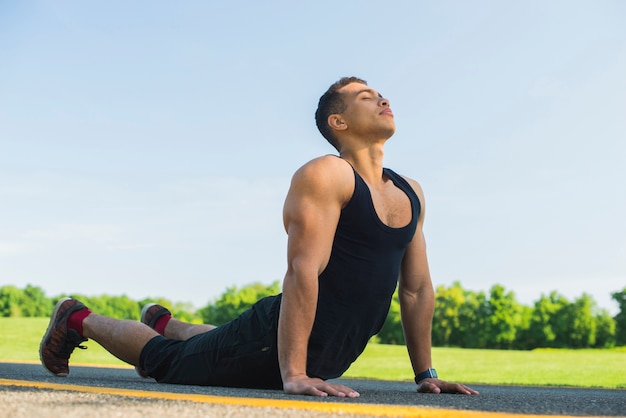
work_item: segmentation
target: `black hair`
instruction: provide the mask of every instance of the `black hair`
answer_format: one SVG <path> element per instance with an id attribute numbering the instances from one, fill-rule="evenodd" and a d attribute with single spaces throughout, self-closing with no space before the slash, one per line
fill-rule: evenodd
<path id="1" fill-rule="evenodd" d="M 359 83 L 367 85 L 366 81 L 356 77 L 343 77 L 329 87 L 327 91 L 320 97 L 317 109 L 315 113 L 315 118 L 318 129 L 324 138 L 334 147 L 338 150 L 338 145 L 332 129 L 328 124 L 328 117 L 333 114 L 338 114 L 345 111 L 346 105 L 343 99 L 343 95 L 339 90 L 343 87 L 351 83 Z"/>

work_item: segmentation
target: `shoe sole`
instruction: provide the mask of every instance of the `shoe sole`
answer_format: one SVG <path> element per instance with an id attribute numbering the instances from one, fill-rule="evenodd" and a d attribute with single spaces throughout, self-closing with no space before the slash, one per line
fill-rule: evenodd
<path id="1" fill-rule="evenodd" d="M 47 330 L 42 339 L 40 344 L 39 351 L 40 360 L 45 369 L 52 374 L 59 377 L 66 377 L 69 373 L 55 373 L 48 369 L 45 365 L 43 358 L 43 348 L 50 335 L 53 331 L 55 325 L 58 312 L 61 307 L 65 301 L 72 299 L 70 298 L 63 298 L 57 302 L 53 311 Z"/>
<path id="2" fill-rule="evenodd" d="M 147 325 L 145 319 L 145 317 L 148 311 L 152 306 L 157 305 L 156 303 L 149 303 L 151 304 L 144 305 L 141 311 L 140 318 L 140 322 L 141 322 Z M 137 374 L 141 377 L 145 379 L 150 377 L 147 373 L 138 366 L 135 366 L 135 370 Z"/>

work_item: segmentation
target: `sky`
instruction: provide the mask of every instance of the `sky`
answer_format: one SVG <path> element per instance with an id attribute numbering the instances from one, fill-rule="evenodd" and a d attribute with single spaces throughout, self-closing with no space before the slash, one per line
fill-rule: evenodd
<path id="1" fill-rule="evenodd" d="M 587 292 L 601 308 L 617 314 L 618 307 L 609 294 L 626 289 L 626 3 L 621 1 L 335 1 L 133 1 L 86 2 L 82 1 L 0 2 L 0 285 L 39 286 L 48 294 L 127 295 L 132 298 L 162 297 L 203 307 L 231 286 L 282 281 L 286 267 L 286 236 L 282 222 L 282 207 L 293 171 L 313 158 L 335 152 L 316 130 L 313 115 L 320 95 L 341 76 L 360 76 L 390 100 L 398 130 L 386 145 L 385 166 L 419 181 L 425 192 L 426 219 L 424 228 L 434 287 L 459 281 L 467 290 L 487 291 L 497 283 L 514 292 L 519 302 L 530 306 L 544 294 L 557 291 L 572 301 Z"/>

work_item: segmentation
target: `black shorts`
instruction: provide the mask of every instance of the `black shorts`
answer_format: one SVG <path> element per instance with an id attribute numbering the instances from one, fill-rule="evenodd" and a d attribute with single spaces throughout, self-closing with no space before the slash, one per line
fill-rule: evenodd
<path id="1" fill-rule="evenodd" d="M 155 337 L 148 342 L 141 352 L 140 365 L 150 376 L 163 383 L 215 386 L 280 389 L 282 385 L 278 361 L 277 338 L 277 328 L 280 305 L 280 295 L 262 299 L 236 319 L 213 330 L 193 337 L 185 341 L 171 340 L 161 336 Z"/>

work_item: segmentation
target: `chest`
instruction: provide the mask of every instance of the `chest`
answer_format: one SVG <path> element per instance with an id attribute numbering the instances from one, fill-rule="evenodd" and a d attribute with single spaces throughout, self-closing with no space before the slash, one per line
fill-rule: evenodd
<path id="1" fill-rule="evenodd" d="M 379 187 L 375 188 L 369 187 L 369 189 L 375 211 L 380 221 L 389 227 L 396 228 L 400 228 L 409 224 L 412 219 L 412 209 L 410 200 L 406 193 L 395 185 L 391 180 L 387 180 Z"/>

